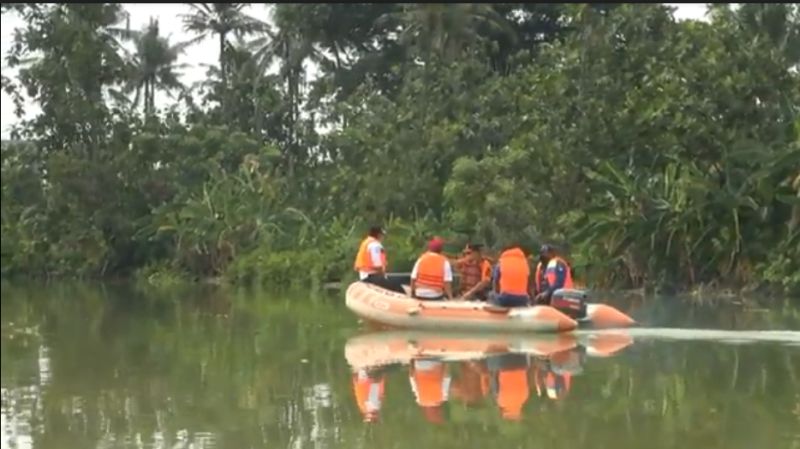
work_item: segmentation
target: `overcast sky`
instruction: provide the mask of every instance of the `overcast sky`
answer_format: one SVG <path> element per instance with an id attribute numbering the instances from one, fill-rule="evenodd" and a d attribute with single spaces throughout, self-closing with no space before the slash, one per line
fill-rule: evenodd
<path id="1" fill-rule="evenodd" d="M 142 29 L 149 21 L 150 16 L 156 18 L 159 22 L 161 35 L 169 36 L 172 42 L 187 40 L 192 36 L 183 31 L 180 15 L 189 12 L 189 7 L 185 4 L 174 3 L 166 4 L 149 4 L 123 3 L 124 7 L 130 14 L 130 24 L 132 29 Z M 206 71 L 202 64 L 213 64 L 218 58 L 219 53 L 217 43 L 210 38 L 190 47 L 178 62 L 192 65 L 182 71 L 182 80 L 184 84 L 189 85 L 202 79 Z M 9 70 L 5 58 L 13 39 L 14 30 L 24 25 L 22 19 L 11 13 L 3 13 L 0 30 L 1 44 L 3 60 L 2 71 L 5 76 L 12 77 L 16 75 L 15 71 Z M 10 97 L 2 91 L 2 110 L 0 116 L 0 130 L 3 138 L 7 138 L 10 126 L 17 122 Z M 706 4 L 695 3 L 691 4 L 667 4 L 677 8 L 675 15 L 677 19 L 703 19 L 707 8 Z M 269 14 L 267 4 L 254 4 L 245 9 L 248 14 L 266 21 Z M 32 118 L 38 111 L 38 107 L 29 103 L 26 109 L 26 118 Z M 157 103 L 162 103 L 167 97 L 163 95 L 157 95 Z"/>

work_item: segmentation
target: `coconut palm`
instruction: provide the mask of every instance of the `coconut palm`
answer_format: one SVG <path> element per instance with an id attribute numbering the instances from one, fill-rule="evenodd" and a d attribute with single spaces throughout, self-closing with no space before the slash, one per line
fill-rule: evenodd
<path id="1" fill-rule="evenodd" d="M 157 19 L 151 18 L 149 24 L 140 32 L 129 31 L 129 35 L 135 42 L 135 53 L 129 58 L 129 65 L 131 76 L 127 89 L 128 92 L 135 91 L 134 106 L 138 106 L 140 99 L 143 99 L 145 114 L 152 114 L 155 108 L 155 90 L 162 90 L 170 94 L 175 90 L 182 90 L 183 86 L 178 79 L 178 71 L 186 66 L 186 64 L 177 64 L 178 57 L 185 51 L 187 47 L 193 44 L 197 39 L 175 44 L 171 44 L 168 37 L 164 37 L 159 34 L 159 25 Z"/>
<path id="2" fill-rule="evenodd" d="M 278 74 L 283 83 L 287 100 L 289 122 L 287 128 L 289 135 L 287 164 L 289 172 L 293 174 L 295 161 L 299 150 L 296 124 L 300 118 L 300 106 L 302 102 L 302 90 L 306 82 L 306 73 L 302 64 L 307 60 L 318 62 L 324 59 L 320 52 L 314 47 L 312 40 L 292 26 L 298 18 L 296 14 L 300 9 L 287 9 L 275 17 L 277 31 L 273 31 L 267 28 L 262 28 L 263 34 L 249 43 L 254 53 L 262 70 L 266 71 L 277 61 L 280 65 Z"/>
<path id="3" fill-rule="evenodd" d="M 513 36 L 513 29 L 504 17 L 496 11 L 492 5 L 486 4 L 453 4 L 434 3 L 430 4 L 404 4 L 401 12 L 385 14 L 378 21 L 396 20 L 401 23 L 402 31 L 400 35 L 400 40 L 405 43 L 415 45 L 427 54 L 437 54 L 445 60 L 451 60 L 459 55 L 479 37 L 478 26 L 484 26 Z"/>
<path id="4" fill-rule="evenodd" d="M 199 39 L 205 38 L 209 35 L 216 35 L 219 42 L 219 61 L 223 84 L 227 79 L 227 68 L 225 55 L 228 44 L 228 38 L 231 33 L 240 36 L 253 33 L 262 29 L 266 26 L 263 22 L 245 14 L 243 10 L 247 3 L 190 3 L 192 14 L 182 15 L 185 30 L 196 34 Z"/>

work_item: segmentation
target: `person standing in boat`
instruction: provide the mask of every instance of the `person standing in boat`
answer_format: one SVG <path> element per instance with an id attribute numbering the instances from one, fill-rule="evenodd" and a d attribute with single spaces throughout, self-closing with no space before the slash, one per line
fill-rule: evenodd
<path id="1" fill-rule="evenodd" d="M 535 276 L 535 293 L 534 302 L 537 304 L 550 304 L 553 293 L 557 290 L 563 288 L 570 289 L 574 288 L 572 276 L 572 270 L 569 264 L 562 258 L 557 253 L 553 246 L 545 243 L 540 249 L 539 262 L 536 267 Z"/>
<path id="2" fill-rule="evenodd" d="M 446 296 L 448 300 L 453 300 L 452 289 L 453 274 L 451 265 L 449 261 L 442 253 L 444 243 L 442 239 L 438 237 L 434 237 L 428 244 L 428 249 L 416 262 L 412 270 L 410 283 L 411 295 L 413 298 L 423 300 L 443 300 Z"/>
<path id="3" fill-rule="evenodd" d="M 359 279 L 363 282 L 370 283 L 400 293 L 405 293 L 401 285 L 386 276 L 387 262 L 386 253 L 382 243 L 386 233 L 382 227 L 378 226 L 372 226 L 369 230 L 368 234 L 361 243 L 354 263 L 354 268 L 359 274 Z"/>
<path id="4" fill-rule="evenodd" d="M 483 245 L 477 244 L 467 244 L 462 257 L 454 262 L 460 276 L 460 283 L 459 287 L 461 299 L 468 300 L 473 298 L 486 301 L 491 282 L 492 266 L 490 260 L 483 253 Z"/>
<path id="5" fill-rule="evenodd" d="M 493 271 L 492 280 L 494 294 L 492 300 L 494 304 L 504 307 L 523 307 L 528 306 L 531 297 L 530 266 L 524 252 L 518 243 L 513 242 L 505 246 Z"/>

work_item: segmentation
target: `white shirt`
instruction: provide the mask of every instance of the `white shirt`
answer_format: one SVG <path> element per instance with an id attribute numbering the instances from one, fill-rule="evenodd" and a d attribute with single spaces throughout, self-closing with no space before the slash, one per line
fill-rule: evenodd
<path id="1" fill-rule="evenodd" d="M 376 382 L 371 382 L 370 385 L 368 396 L 364 404 L 367 411 L 371 412 L 375 412 L 380 410 L 381 406 L 380 393 L 380 384 Z M 361 380 L 368 378 L 367 373 L 363 370 L 358 370 L 358 379 Z"/>
<path id="2" fill-rule="evenodd" d="M 382 259 L 381 254 L 384 250 L 382 244 L 376 240 L 369 243 L 367 247 L 367 251 L 370 257 L 373 266 L 378 267 L 382 267 Z M 366 279 L 365 278 L 372 273 L 359 270 L 359 276 L 360 280 Z"/>
<path id="3" fill-rule="evenodd" d="M 443 295 L 444 291 L 441 289 L 426 287 L 416 287 L 416 296 L 423 298 L 435 298 Z M 452 282 L 453 278 L 452 268 L 449 261 L 445 260 L 444 269 L 444 282 Z M 419 260 L 418 259 L 413 268 L 411 275 L 411 279 L 417 280 Z"/>

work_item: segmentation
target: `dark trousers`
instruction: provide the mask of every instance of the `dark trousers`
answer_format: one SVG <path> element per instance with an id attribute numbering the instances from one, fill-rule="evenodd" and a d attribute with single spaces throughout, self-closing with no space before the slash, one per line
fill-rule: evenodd
<path id="1" fill-rule="evenodd" d="M 394 291 L 398 293 L 405 294 L 400 281 L 395 279 L 389 278 L 379 274 L 371 274 L 361 281 L 363 282 L 370 283 L 389 290 Z"/>
<path id="2" fill-rule="evenodd" d="M 526 307 L 529 303 L 529 299 L 527 295 L 516 295 L 506 294 L 500 293 L 502 294 L 497 294 L 492 297 L 491 302 L 496 305 L 504 307 Z"/>

